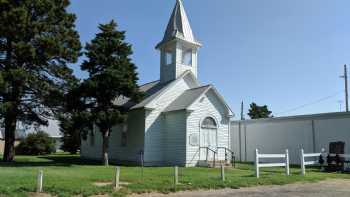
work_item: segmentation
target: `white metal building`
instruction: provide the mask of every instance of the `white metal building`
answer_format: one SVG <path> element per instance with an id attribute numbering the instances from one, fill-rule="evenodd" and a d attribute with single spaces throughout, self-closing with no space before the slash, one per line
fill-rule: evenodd
<path id="1" fill-rule="evenodd" d="M 310 115 L 276 118 L 253 120 L 235 121 L 231 122 L 231 147 L 236 154 L 238 160 L 252 162 L 255 158 L 255 148 L 264 153 L 284 153 L 286 149 L 289 149 L 291 163 L 296 164 L 300 164 L 300 149 L 304 149 L 306 153 L 311 153 L 320 152 L 323 147 L 328 152 L 330 142 L 336 142 L 340 141 L 345 142 L 345 154 L 350 154 L 350 113 L 342 112 L 344 113 L 331 113 Z"/>

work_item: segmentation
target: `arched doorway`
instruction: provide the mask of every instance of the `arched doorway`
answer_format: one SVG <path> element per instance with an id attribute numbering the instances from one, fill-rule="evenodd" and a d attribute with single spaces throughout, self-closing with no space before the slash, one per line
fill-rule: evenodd
<path id="1" fill-rule="evenodd" d="M 218 127 L 217 123 L 215 119 L 211 117 L 206 117 L 201 123 L 200 129 L 200 133 L 201 139 L 200 138 L 201 150 L 201 158 L 202 160 L 206 159 L 210 160 L 214 159 L 214 153 L 211 151 L 206 150 L 207 147 L 215 151 L 217 150 L 217 133 Z M 207 157 L 208 155 L 208 159 Z"/>

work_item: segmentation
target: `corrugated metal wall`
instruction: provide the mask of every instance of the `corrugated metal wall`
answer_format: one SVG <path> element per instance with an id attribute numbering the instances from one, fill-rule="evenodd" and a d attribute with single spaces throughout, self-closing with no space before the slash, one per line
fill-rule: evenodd
<path id="1" fill-rule="evenodd" d="M 303 148 L 306 153 L 311 152 L 319 152 L 323 147 L 328 151 L 330 141 L 331 142 L 341 141 L 345 142 L 345 152 L 350 155 L 350 113 L 331 113 L 327 114 L 321 114 L 301 116 L 255 120 L 235 121 L 231 122 L 231 147 L 234 151 L 238 160 L 243 161 L 254 161 L 255 148 L 257 148 L 263 153 L 282 153 L 289 148 L 291 163 L 295 164 L 299 164 L 300 161 L 299 156 L 300 149 Z"/>

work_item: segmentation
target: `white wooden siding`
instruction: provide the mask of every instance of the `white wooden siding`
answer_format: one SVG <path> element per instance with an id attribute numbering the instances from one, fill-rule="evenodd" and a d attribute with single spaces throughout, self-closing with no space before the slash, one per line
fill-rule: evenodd
<path id="1" fill-rule="evenodd" d="M 110 139 L 109 146 L 109 150 L 111 159 L 116 161 L 118 163 L 140 163 L 140 153 L 144 148 L 144 109 L 130 111 L 128 115 L 126 139 L 126 146 L 122 147 L 122 130 L 121 126 L 115 127 Z"/>
<path id="2" fill-rule="evenodd" d="M 186 154 L 186 166 L 196 166 L 200 158 L 199 146 L 193 146 L 189 144 L 189 136 L 192 134 L 196 134 L 200 137 L 200 123 L 204 118 L 209 116 L 214 117 L 217 121 L 218 126 L 217 135 L 217 142 L 218 147 L 224 147 L 229 148 L 229 130 L 228 125 L 229 119 L 225 116 L 227 113 L 227 109 L 211 90 L 204 95 L 204 100 L 200 99 L 190 107 L 195 110 L 187 116 L 187 130 L 186 145 L 187 149 Z M 223 160 L 225 159 L 223 151 L 220 151 L 219 156 L 219 160 Z"/>
<path id="3" fill-rule="evenodd" d="M 177 161 L 165 160 L 165 154 L 170 154 L 164 150 L 165 146 L 165 134 L 166 130 L 164 122 L 164 114 L 161 114 L 163 110 L 187 89 L 193 88 L 194 84 L 186 76 L 180 80 L 165 92 L 162 96 L 155 100 L 155 109 L 151 111 L 146 111 L 145 136 L 145 165 L 165 165 L 168 163 L 173 163 Z M 177 149 L 172 151 L 177 152 Z"/>
<path id="4" fill-rule="evenodd" d="M 170 165 L 174 166 L 175 165 L 184 166 L 186 161 L 186 113 L 183 109 L 182 111 L 177 111 L 166 113 L 164 116 L 164 122 L 166 126 L 164 140 L 164 147 L 163 151 L 164 158 L 166 165 Z"/>
<path id="5" fill-rule="evenodd" d="M 122 127 L 119 125 L 113 127 L 112 130 L 113 130 L 109 138 L 109 148 L 108 150 L 109 154 L 110 162 L 120 163 L 139 163 L 140 159 L 139 151 L 143 150 L 144 140 L 144 110 L 137 110 L 129 112 L 127 136 L 127 143 L 125 147 L 122 147 L 121 142 L 121 135 Z M 82 140 L 81 149 L 81 157 L 89 159 L 100 160 L 102 156 L 102 137 L 100 132 L 96 129 L 94 137 L 94 143 L 93 147 L 90 143 L 91 141 L 91 135 L 88 135 L 87 140 Z"/>
<path id="6" fill-rule="evenodd" d="M 102 137 L 100 132 L 96 129 L 94 133 L 94 143 L 92 146 L 91 141 L 91 137 L 90 133 L 87 135 L 87 139 L 85 140 L 82 139 L 81 142 L 81 152 L 80 154 L 82 158 L 97 160 L 101 160 L 102 156 Z"/>

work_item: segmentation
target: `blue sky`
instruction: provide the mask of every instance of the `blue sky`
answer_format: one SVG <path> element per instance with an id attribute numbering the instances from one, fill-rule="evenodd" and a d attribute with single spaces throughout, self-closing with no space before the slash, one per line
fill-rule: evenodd
<path id="1" fill-rule="evenodd" d="M 340 99 L 344 106 L 344 82 L 338 77 L 343 73 L 343 64 L 350 64 L 350 1 L 345 0 L 209 0 L 183 0 L 193 30 L 196 37 L 204 45 L 199 51 L 199 80 L 204 84 L 210 83 L 216 86 L 236 114 L 240 115 L 240 104 L 243 99 L 248 109 L 248 103 L 267 104 L 276 116 L 282 116 L 340 111 Z M 153 48 L 161 40 L 174 5 L 176 0 L 72 0 L 70 11 L 77 15 L 77 29 L 80 33 L 82 43 L 85 43 L 94 37 L 99 23 L 105 23 L 113 19 L 117 21 L 120 30 L 125 30 L 127 39 L 133 46 L 133 61 L 138 67 L 140 84 L 159 79 L 159 53 Z M 79 63 L 72 65 L 78 77 L 83 77 L 87 75 L 79 70 Z"/>

